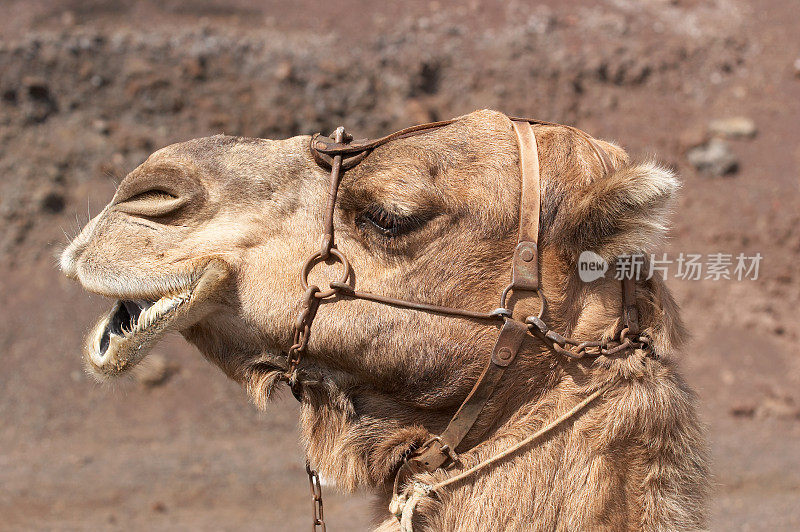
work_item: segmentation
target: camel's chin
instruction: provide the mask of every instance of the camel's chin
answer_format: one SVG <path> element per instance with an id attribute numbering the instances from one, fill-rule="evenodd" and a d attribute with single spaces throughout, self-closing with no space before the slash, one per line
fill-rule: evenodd
<path id="1" fill-rule="evenodd" d="M 167 295 L 155 301 L 139 300 L 118 300 L 109 312 L 99 320 L 87 337 L 84 348 L 84 358 L 88 371 L 99 380 L 119 376 L 129 371 L 145 358 L 151 349 L 169 330 L 173 329 L 187 314 L 191 307 L 192 289 L 187 289 L 178 293 Z"/>

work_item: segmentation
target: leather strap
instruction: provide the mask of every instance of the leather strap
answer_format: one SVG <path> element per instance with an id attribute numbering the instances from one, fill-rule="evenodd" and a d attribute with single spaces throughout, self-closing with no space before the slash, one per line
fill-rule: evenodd
<path id="1" fill-rule="evenodd" d="M 622 281 L 623 316 L 624 321 L 628 331 L 628 336 L 634 336 L 639 334 L 639 328 L 638 311 L 636 305 L 636 299 L 635 294 L 636 282 L 635 278 L 626 276 Z"/>
<path id="2" fill-rule="evenodd" d="M 484 407 L 502 378 L 506 369 L 514 360 L 528 332 L 527 324 L 509 318 L 504 324 L 494 348 L 490 361 L 466 398 L 441 435 L 429 440 L 409 458 L 408 463 L 413 472 L 431 472 L 456 459 L 455 451 L 473 427 Z"/>
<path id="3" fill-rule="evenodd" d="M 365 154 L 374 148 L 392 141 L 417 135 L 455 123 L 457 119 L 440 121 L 412 126 L 376 139 L 359 139 L 346 142 L 339 142 L 332 138 L 316 135 L 312 140 L 311 148 L 316 157 L 324 155 L 325 163 L 330 167 L 330 161 L 328 157 L 339 154 L 344 156 L 358 154 Z M 572 126 L 528 118 L 510 117 L 513 124 L 533 124 L 553 126 L 568 129 L 586 140 L 602 164 L 605 175 L 613 170 L 613 163 L 605 150 L 599 145 L 595 139 L 585 132 Z M 363 160 L 363 156 L 357 160 Z M 351 166 L 358 163 L 354 162 Z"/>
<path id="4" fill-rule="evenodd" d="M 440 436 L 434 436 L 410 454 L 400 467 L 395 477 L 393 505 L 410 474 L 423 471 L 432 472 L 457 460 L 456 450 L 472 430 L 507 369 L 515 360 L 527 334 L 531 332 L 556 352 L 572 357 L 612 355 L 626 349 L 637 348 L 652 350 L 652 342 L 645 337 L 640 337 L 635 295 L 636 280 L 630 278 L 622 283 L 623 312 L 626 329 L 619 333 L 618 346 L 609 348 L 606 340 L 591 342 L 565 338 L 548 329 L 542 318 L 545 308 L 545 297 L 541 290 L 538 252 L 541 200 L 538 148 L 532 124 L 556 126 L 569 129 L 587 142 L 600 161 L 606 175 L 613 170 L 612 160 L 597 142 L 585 132 L 572 127 L 532 119 L 510 118 L 518 141 L 521 188 L 518 239 L 512 260 L 511 282 L 502 293 L 500 308 L 490 312 L 479 312 L 399 299 L 356 290 L 348 284 L 349 265 L 345 257 L 334 245 L 333 216 L 341 173 L 357 165 L 375 148 L 393 140 L 411 137 L 452 124 L 457 120 L 449 120 L 410 127 L 377 139 L 354 140 L 340 128 L 331 138 L 316 134 L 311 139 L 310 150 L 319 165 L 331 170 L 331 186 L 325 213 L 321 249 L 311 255 L 302 268 L 301 281 L 307 291 L 306 307 L 295 325 L 295 341 L 288 358 L 287 382 L 296 382 L 297 367 L 308 340 L 313 312 L 309 314 L 310 303 L 338 295 L 343 295 L 406 308 L 477 319 L 503 320 L 503 325 L 489 361 L 467 396 Z M 528 317 L 524 323 L 513 319 L 506 303 L 507 294 L 511 291 L 535 291 L 541 299 L 540 315 Z M 316 263 L 332 257 L 340 262 L 345 275 L 338 281 L 332 281 L 330 290 L 322 291 L 316 286 L 307 286 L 307 274 Z M 318 481 L 315 489 L 315 526 L 321 522 L 317 517 L 317 503 L 321 517 L 321 502 Z M 313 486 L 316 473 L 307 468 Z M 474 473 L 474 467 L 461 475 Z M 502 454 L 480 465 L 491 463 Z M 600 391 L 586 400 L 591 401 Z"/>
<path id="5" fill-rule="evenodd" d="M 513 121 L 512 124 L 518 140 L 521 175 L 521 192 L 519 221 L 518 242 L 513 256 L 511 289 L 535 291 L 539 289 L 538 242 L 540 211 L 540 183 L 538 149 L 535 136 L 530 122 Z"/>
<path id="6" fill-rule="evenodd" d="M 456 119 L 434 122 L 412 126 L 379 138 L 373 139 L 360 139 L 347 142 L 338 141 L 330 137 L 316 136 L 312 141 L 312 149 L 329 156 L 340 155 L 356 154 L 370 150 L 394 140 L 413 136 L 424 133 L 431 130 L 440 128 L 454 123 Z"/>
<path id="7" fill-rule="evenodd" d="M 505 321 L 493 350 L 491 359 L 460 407 L 440 436 L 433 437 L 411 455 L 406 463 L 413 472 L 427 471 L 431 472 L 456 459 L 456 450 L 475 424 L 487 402 L 502 379 L 506 369 L 515 359 L 528 332 L 527 324 L 509 318 Z M 507 290 L 539 291 L 538 242 L 541 201 L 538 150 L 535 136 L 531 124 L 526 121 L 511 121 L 518 141 L 521 176 L 521 190 L 518 241 L 512 262 L 512 280 Z"/>
<path id="8" fill-rule="evenodd" d="M 582 130 L 572 126 L 534 119 L 515 117 L 509 117 L 513 122 L 525 122 L 529 124 L 534 124 L 564 128 L 568 129 L 584 139 L 591 147 L 603 167 L 604 175 L 608 175 L 614 170 L 614 166 L 608 154 L 597 142 L 594 138 Z"/>

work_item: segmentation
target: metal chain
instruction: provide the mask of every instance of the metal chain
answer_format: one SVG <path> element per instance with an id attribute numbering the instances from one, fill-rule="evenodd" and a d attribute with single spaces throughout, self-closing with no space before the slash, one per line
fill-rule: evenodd
<path id="1" fill-rule="evenodd" d="M 287 369 L 284 378 L 296 399 L 301 400 L 301 391 L 298 373 L 298 366 L 307 348 L 311 330 L 311 326 L 322 298 L 318 297 L 321 290 L 317 285 L 310 285 L 306 290 L 300 311 L 293 325 L 293 343 L 288 352 L 287 359 Z M 322 494 L 319 476 L 306 460 L 306 467 L 312 498 L 312 532 L 326 532 L 326 525 L 324 520 Z"/>
<path id="2" fill-rule="evenodd" d="M 541 317 L 544 312 L 545 304 L 544 295 L 539 293 L 543 303 L 539 316 L 530 316 L 525 321 L 531 334 L 541 339 L 556 353 L 575 359 L 613 355 L 630 349 L 641 349 L 649 356 L 655 357 L 650 330 L 645 330 L 634 339 L 628 336 L 630 329 L 626 327 L 609 339 L 598 341 L 581 341 L 561 335 L 548 327 Z M 306 290 L 300 311 L 293 326 L 293 343 L 288 353 L 285 379 L 296 398 L 300 399 L 300 385 L 298 377 L 298 367 L 301 359 L 306 350 L 310 336 L 311 326 L 320 303 L 326 294 L 316 285 L 308 285 L 306 280 L 308 273 L 307 270 L 303 277 Z M 322 493 L 319 475 L 306 460 L 306 467 L 312 499 L 312 532 L 326 532 L 326 525 L 324 519 Z M 343 282 L 331 282 L 332 292 L 354 297 L 353 293 L 342 289 Z M 405 306 L 403 301 L 397 301 L 400 305 Z"/>
<path id="3" fill-rule="evenodd" d="M 321 488 L 319 476 L 315 470 L 311 468 L 310 464 L 307 459 L 306 464 L 306 471 L 308 476 L 311 495 L 312 495 L 312 532 L 322 531 L 326 532 L 326 525 L 324 521 L 323 505 Z"/>
<path id="4" fill-rule="evenodd" d="M 315 285 L 311 285 L 306 290 L 304 298 L 302 301 L 300 311 L 293 325 L 293 343 L 288 352 L 287 357 L 287 370 L 284 375 L 284 379 L 289 385 L 295 397 L 299 398 L 299 384 L 297 371 L 299 363 L 306 350 L 310 336 L 311 329 L 311 325 L 315 316 L 321 300 L 315 296 L 321 289 Z"/>
<path id="5" fill-rule="evenodd" d="M 290 387 L 293 394 L 297 399 L 301 401 L 301 392 L 298 374 L 298 367 L 301 359 L 306 350 L 310 336 L 311 326 L 321 300 L 317 295 L 321 289 L 315 285 L 311 285 L 306 290 L 302 305 L 293 327 L 293 344 L 290 348 L 287 357 L 287 370 L 284 378 Z M 308 460 L 306 460 L 306 467 L 312 499 L 312 532 L 326 532 L 326 525 L 324 519 L 322 493 L 319 477 L 316 471 L 312 469 Z"/>
<path id="6" fill-rule="evenodd" d="M 597 341 L 583 341 L 563 336 L 550 329 L 540 317 L 530 316 L 525 320 L 531 333 L 545 342 L 555 352 L 573 359 L 580 359 L 588 357 L 610 356 L 628 350 L 640 349 L 648 356 L 657 358 L 653 345 L 650 329 L 643 331 L 634 338 L 630 337 L 630 330 L 627 326 L 609 339 Z"/>

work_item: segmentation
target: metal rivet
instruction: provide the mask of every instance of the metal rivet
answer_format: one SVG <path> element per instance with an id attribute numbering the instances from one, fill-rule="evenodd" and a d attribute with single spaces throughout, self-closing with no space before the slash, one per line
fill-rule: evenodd
<path id="1" fill-rule="evenodd" d="M 512 357 L 512 353 L 511 349 L 507 347 L 504 347 L 499 350 L 498 349 L 497 355 L 498 359 L 502 361 L 507 361 L 511 359 Z"/>
<path id="2" fill-rule="evenodd" d="M 321 150 L 322 150 L 326 148 L 326 144 L 324 142 L 320 141 L 319 141 L 317 142 L 316 143 L 316 149 Z"/>
<path id="3" fill-rule="evenodd" d="M 530 262 L 533 260 L 534 256 L 533 250 L 529 247 L 524 247 L 520 252 L 520 258 L 525 262 Z"/>

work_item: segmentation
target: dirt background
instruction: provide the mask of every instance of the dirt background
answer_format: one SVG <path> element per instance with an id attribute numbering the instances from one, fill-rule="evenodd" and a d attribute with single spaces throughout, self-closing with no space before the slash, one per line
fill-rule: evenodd
<path id="1" fill-rule="evenodd" d="M 367 136 L 484 107 L 576 125 L 599 137 L 617 140 L 636 157 L 654 156 L 679 171 L 685 183 L 665 252 L 763 254 L 758 281 L 670 281 L 694 336 L 680 363 L 698 393 L 713 452 L 715 480 L 712 530 L 800 530 L 800 322 L 797 316 L 800 294 L 800 6 L 796 0 L 737 0 L 478 2 L 434 1 L 374 2 L 248 1 L 6 0 L 0 25 L 0 476 L 0 530 L 294 530 L 308 527 L 310 501 L 297 440 L 295 401 L 287 395 L 264 414 L 258 414 L 238 388 L 177 337 L 155 350 L 169 363 L 164 381 L 147 386 L 135 381 L 107 390 L 84 377 L 78 352 L 82 334 L 109 302 L 89 296 L 57 273 L 55 255 L 71 235 L 110 199 L 116 182 L 156 148 L 184 139 L 218 133 L 277 138 L 332 129 L 339 124 Z M 686 151 L 708 141 L 710 120 L 747 117 L 758 129 L 753 137 L 723 140 L 730 172 L 722 177 L 695 171 Z M 337 495 L 326 491 L 325 513 L 331 530 L 361 530 L 370 524 L 370 501 L 365 495 Z"/>

